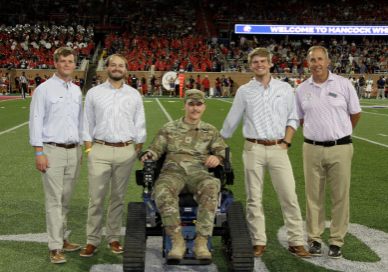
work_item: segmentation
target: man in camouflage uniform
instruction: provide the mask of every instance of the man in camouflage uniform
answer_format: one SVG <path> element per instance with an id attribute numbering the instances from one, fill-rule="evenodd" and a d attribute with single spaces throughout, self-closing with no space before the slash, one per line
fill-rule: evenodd
<path id="1" fill-rule="evenodd" d="M 225 158 L 225 151 L 226 145 L 216 128 L 200 120 L 206 106 L 203 92 L 196 90 L 190 90 L 186 92 L 184 107 L 186 112 L 185 117 L 168 123 L 158 132 L 152 144 L 143 154 L 141 161 L 144 162 L 148 155 L 152 155 L 152 160 L 158 160 L 166 151 L 166 158 L 159 177 L 156 182 L 153 194 L 153 198 L 160 213 L 165 230 L 172 240 L 173 247 L 168 255 L 168 259 L 183 259 L 186 249 L 182 233 L 178 195 L 182 192 L 189 192 L 193 194 L 198 206 L 196 229 L 197 236 L 195 240 L 194 255 L 196 259 L 210 259 L 211 255 L 207 247 L 207 240 L 212 234 L 220 187 L 220 181 L 208 172 L 208 168 L 217 167 Z M 211 151 L 213 155 L 209 155 Z"/>

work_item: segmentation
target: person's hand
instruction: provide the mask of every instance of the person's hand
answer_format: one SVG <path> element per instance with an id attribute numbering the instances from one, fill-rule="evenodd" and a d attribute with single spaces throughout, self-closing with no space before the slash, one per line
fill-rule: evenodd
<path id="1" fill-rule="evenodd" d="M 288 147 L 285 143 L 281 142 L 283 143 L 279 144 L 281 148 L 286 149 L 287 151 Z"/>
<path id="2" fill-rule="evenodd" d="M 212 155 L 208 157 L 203 163 L 209 168 L 213 168 L 217 167 L 220 163 L 220 159 L 216 156 Z"/>
<path id="3" fill-rule="evenodd" d="M 155 157 L 153 156 L 151 152 L 147 152 L 141 159 L 141 163 L 144 165 L 145 160 L 148 159 L 149 156 L 151 156 L 151 158 L 154 162 L 155 161 Z"/>
<path id="4" fill-rule="evenodd" d="M 50 168 L 49 162 L 48 161 L 44 154 L 36 156 L 36 167 L 39 171 L 44 172 L 46 172 L 46 168 Z"/>

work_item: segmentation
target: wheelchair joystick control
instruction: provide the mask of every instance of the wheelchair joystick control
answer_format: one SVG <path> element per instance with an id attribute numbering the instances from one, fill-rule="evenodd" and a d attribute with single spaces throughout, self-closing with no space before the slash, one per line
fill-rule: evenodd
<path id="1" fill-rule="evenodd" d="M 151 190 L 152 185 L 154 178 L 154 173 L 155 163 L 152 159 L 152 156 L 148 155 L 147 158 L 144 163 L 143 176 L 143 186 L 145 189 L 144 193 L 145 192 L 147 192 Z"/>

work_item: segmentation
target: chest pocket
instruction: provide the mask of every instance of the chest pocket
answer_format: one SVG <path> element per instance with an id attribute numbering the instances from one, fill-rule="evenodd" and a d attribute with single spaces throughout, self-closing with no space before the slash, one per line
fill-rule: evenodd
<path id="1" fill-rule="evenodd" d="M 282 113 L 286 112 L 287 108 L 286 100 L 284 96 L 280 95 L 276 96 L 273 102 L 273 109 Z"/>
<path id="2" fill-rule="evenodd" d="M 51 113 L 55 116 L 63 116 L 65 111 L 65 107 L 64 103 L 65 99 L 62 97 L 52 97 L 50 98 L 51 106 Z"/>
<path id="3" fill-rule="evenodd" d="M 77 96 L 79 97 L 74 97 L 72 101 L 72 105 L 74 114 L 77 116 L 79 115 L 79 110 L 81 106 L 82 100 L 81 96 Z"/>

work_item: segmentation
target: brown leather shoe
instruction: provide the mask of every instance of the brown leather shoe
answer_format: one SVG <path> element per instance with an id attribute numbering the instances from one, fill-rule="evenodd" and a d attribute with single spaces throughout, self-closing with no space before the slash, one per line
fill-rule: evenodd
<path id="1" fill-rule="evenodd" d="M 82 250 L 80 254 L 81 257 L 89 257 L 93 256 L 93 253 L 97 252 L 97 247 L 93 246 L 95 245 L 87 244 Z"/>
<path id="2" fill-rule="evenodd" d="M 265 246 L 260 245 L 257 245 L 253 246 L 253 249 L 255 257 L 261 257 L 263 252 L 265 252 L 266 251 Z"/>
<path id="3" fill-rule="evenodd" d="M 108 246 L 108 248 L 112 249 L 112 252 L 116 254 L 120 254 L 124 253 L 124 247 L 120 246 L 122 245 L 117 241 L 115 241 L 111 243 Z"/>
<path id="4" fill-rule="evenodd" d="M 62 250 L 67 251 L 76 251 L 81 249 L 82 247 L 80 245 L 68 242 L 69 241 L 65 240 L 63 242 L 63 246 Z"/>
<path id="5" fill-rule="evenodd" d="M 308 258 L 312 257 L 311 253 L 305 250 L 303 246 L 289 246 L 288 251 L 292 253 L 295 253 L 297 257 L 304 258 Z"/>
<path id="6" fill-rule="evenodd" d="M 59 264 L 62 263 L 66 263 L 67 261 L 62 253 L 62 250 L 60 249 L 50 250 L 50 255 L 51 263 Z"/>

